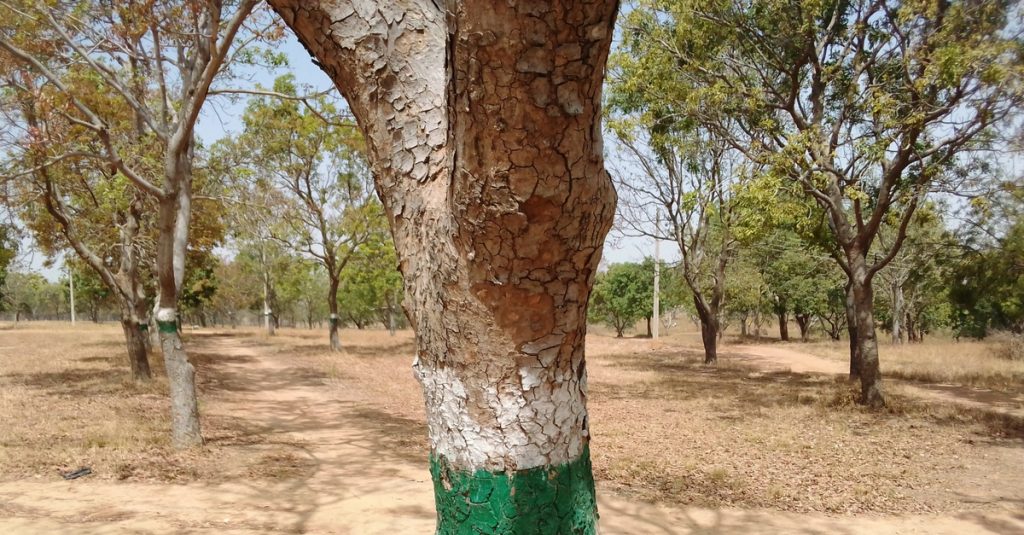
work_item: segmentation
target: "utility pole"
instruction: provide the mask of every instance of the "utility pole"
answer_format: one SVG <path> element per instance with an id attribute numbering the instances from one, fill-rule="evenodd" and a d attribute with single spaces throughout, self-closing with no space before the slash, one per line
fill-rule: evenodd
<path id="1" fill-rule="evenodd" d="M 660 316 L 660 241 L 656 236 L 654 242 L 654 266 L 653 299 L 652 322 L 651 328 L 652 339 L 659 339 Z M 660 210 L 656 215 L 656 223 L 655 236 L 658 234 L 660 227 Z"/>
<path id="2" fill-rule="evenodd" d="M 76 322 L 76 313 L 75 300 L 74 285 L 73 272 L 70 265 L 68 265 L 69 286 L 70 290 L 70 304 L 71 324 L 74 326 Z"/>

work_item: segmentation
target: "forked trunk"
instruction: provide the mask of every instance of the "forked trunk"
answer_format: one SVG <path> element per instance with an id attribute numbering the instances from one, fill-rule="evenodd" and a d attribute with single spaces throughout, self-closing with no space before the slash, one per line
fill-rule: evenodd
<path id="1" fill-rule="evenodd" d="M 125 338 L 127 353 L 131 371 L 132 379 L 135 381 L 143 382 L 151 379 L 151 371 L 149 366 L 147 350 L 146 332 L 140 328 L 146 323 L 139 323 L 129 315 L 122 315 L 121 323 Z"/>
<path id="2" fill-rule="evenodd" d="M 405 308 L 417 335 L 415 371 L 425 394 L 439 534 L 472 533 L 527 534 L 596 533 L 596 504 L 589 457 L 584 348 L 586 305 L 614 210 L 615 195 L 604 167 L 599 116 L 600 92 L 617 2 L 405 2 L 271 0 L 341 89 L 364 131 L 377 186 L 391 223 L 405 284 Z"/>

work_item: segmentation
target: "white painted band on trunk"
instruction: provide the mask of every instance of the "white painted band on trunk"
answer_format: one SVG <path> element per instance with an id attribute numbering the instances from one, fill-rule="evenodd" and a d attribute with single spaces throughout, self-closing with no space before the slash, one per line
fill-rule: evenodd
<path id="1" fill-rule="evenodd" d="M 413 365 L 415 375 L 424 387 L 429 434 L 433 453 L 444 457 L 456 468 L 467 470 L 511 471 L 565 463 L 575 460 L 582 452 L 586 435 L 585 386 L 580 384 L 573 373 L 564 374 L 552 369 L 536 368 L 518 373 L 512 380 L 489 385 L 475 392 L 469 392 L 463 382 L 450 368 L 429 369 L 418 360 Z"/>
<path id="2" fill-rule="evenodd" d="M 330 319 L 338 319 L 338 315 L 333 313 L 332 313 L 329 315 Z"/>
<path id="3" fill-rule="evenodd" d="M 171 322 L 176 321 L 177 317 L 176 310 L 173 308 L 159 308 L 156 312 L 156 317 L 157 321 L 167 322 Z"/>

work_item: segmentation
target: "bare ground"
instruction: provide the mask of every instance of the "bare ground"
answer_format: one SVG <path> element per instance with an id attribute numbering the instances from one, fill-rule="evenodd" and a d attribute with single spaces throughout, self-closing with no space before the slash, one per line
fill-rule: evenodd
<path id="1" fill-rule="evenodd" d="M 87 352 L 66 353 L 82 333 L 59 329 L 47 333 L 0 332 L 0 533 L 269 533 L 428 533 L 433 529 L 432 497 L 426 468 L 420 393 L 408 370 L 413 346 L 408 332 L 392 338 L 378 332 L 346 332 L 347 352 L 339 356 L 323 352 L 321 335 L 289 330 L 272 340 L 247 332 L 201 333 L 188 338 L 199 364 L 207 447 L 179 455 L 162 444 L 166 410 L 161 383 L 138 391 L 119 380 L 117 330 L 98 330 L 96 352 L 108 354 L 106 365 Z M 1024 484 L 1020 472 L 1024 444 L 1002 424 L 957 411 L 939 412 L 910 394 L 896 394 L 899 409 L 887 414 L 867 413 L 849 404 L 849 386 L 829 375 L 787 372 L 789 355 L 731 346 L 719 368 L 703 368 L 692 348 L 662 343 L 594 337 L 589 345 L 594 452 L 604 533 L 1024 533 Z M 93 465 L 96 475 L 70 482 L 59 479 L 54 470 Z M 65 353 L 47 363 L 16 358 L 12 350 L 34 355 L 40 346 Z M 114 440 L 89 442 L 98 433 Z M 129 450 L 150 441 L 149 449 Z"/>

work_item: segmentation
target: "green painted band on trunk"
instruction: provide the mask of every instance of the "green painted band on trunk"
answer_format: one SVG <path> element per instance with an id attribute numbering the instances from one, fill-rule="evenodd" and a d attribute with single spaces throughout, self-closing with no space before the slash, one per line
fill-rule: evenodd
<path id="1" fill-rule="evenodd" d="M 585 448 L 576 460 L 557 466 L 546 466 L 513 472 L 463 471 L 451 467 L 445 459 L 431 455 L 431 472 L 434 484 L 437 518 L 437 535 L 474 535 L 478 534 L 511 535 L 595 535 L 598 518 L 589 449 Z"/>
<path id="2" fill-rule="evenodd" d="M 158 320 L 157 323 L 159 332 L 166 333 L 176 333 L 178 329 L 177 328 L 177 321 L 162 321 Z"/>
<path id="3" fill-rule="evenodd" d="M 137 324 L 139 330 L 142 331 L 148 331 L 148 324 L 146 323 L 141 323 L 141 322 Z"/>

